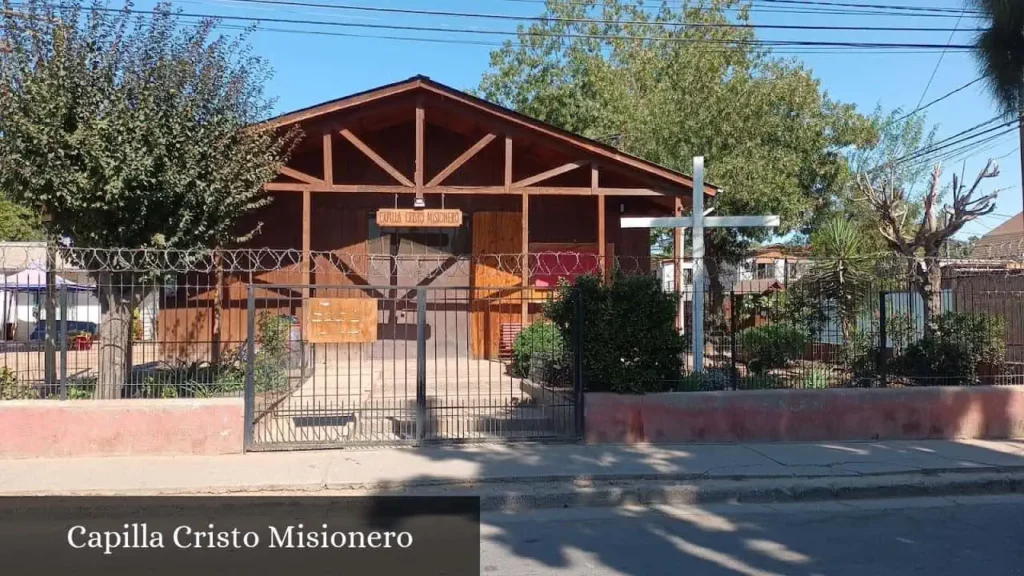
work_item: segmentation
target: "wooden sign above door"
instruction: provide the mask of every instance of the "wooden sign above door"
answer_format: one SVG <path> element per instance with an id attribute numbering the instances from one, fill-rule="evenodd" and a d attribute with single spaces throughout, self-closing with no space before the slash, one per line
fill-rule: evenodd
<path id="1" fill-rule="evenodd" d="M 463 222 L 463 215 L 461 210 L 455 209 L 379 209 L 376 214 L 376 222 L 379 227 L 430 227 L 434 228 L 449 227 L 461 227 Z"/>

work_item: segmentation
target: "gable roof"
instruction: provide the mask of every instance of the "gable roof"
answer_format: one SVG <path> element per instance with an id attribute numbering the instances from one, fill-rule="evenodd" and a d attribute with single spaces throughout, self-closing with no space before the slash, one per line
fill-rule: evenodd
<path id="1" fill-rule="evenodd" d="M 263 122 L 260 126 L 275 128 L 291 125 L 386 98 L 419 90 L 433 93 L 533 132 L 559 141 L 570 146 L 678 185 L 692 189 L 693 181 L 691 176 L 626 153 L 606 144 L 570 132 L 430 79 L 425 76 L 415 76 L 406 80 L 382 86 L 273 117 Z M 721 188 L 705 181 L 705 195 L 714 196 Z"/>

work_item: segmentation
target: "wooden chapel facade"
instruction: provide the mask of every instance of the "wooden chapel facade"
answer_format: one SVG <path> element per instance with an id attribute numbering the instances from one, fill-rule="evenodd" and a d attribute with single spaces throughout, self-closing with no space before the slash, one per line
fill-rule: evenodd
<path id="1" fill-rule="evenodd" d="M 277 179 L 264 186 L 273 199 L 270 205 L 252 216 L 263 226 L 247 247 L 299 251 L 297 263 L 249 276 L 228 271 L 213 289 L 180 295 L 181 304 L 162 312 L 161 340 L 179 342 L 212 330 L 217 341 L 244 341 L 247 284 L 256 284 L 259 307 L 301 317 L 305 338 L 315 341 L 358 344 L 393 337 L 398 310 L 415 306 L 415 287 L 422 285 L 461 293 L 432 299 L 432 309 L 465 307 L 464 330 L 469 332 L 468 355 L 491 359 L 500 353 L 503 329 L 524 326 L 540 313 L 538 303 L 560 278 L 588 272 L 608 272 L 616 262 L 624 269 L 650 271 L 649 230 L 620 228 L 620 216 L 680 216 L 689 209 L 692 184 L 690 177 L 517 113 L 423 77 L 417 77 L 272 118 L 262 128 L 286 131 L 297 127 L 303 135 Z M 310 326 L 312 302 L 361 325 L 359 330 L 340 332 Z M 218 323 L 194 313 L 190 322 L 181 321 L 181 308 L 207 310 L 218 297 L 224 306 Z M 449 319 L 438 317 L 431 329 L 440 338 Z M 707 185 L 703 193 L 714 196 L 717 188 Z"/>

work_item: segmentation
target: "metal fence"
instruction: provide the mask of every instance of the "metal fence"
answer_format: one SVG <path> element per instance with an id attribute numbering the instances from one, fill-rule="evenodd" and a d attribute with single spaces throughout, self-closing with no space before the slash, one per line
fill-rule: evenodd
<path id="1" fill-rule="evenodd" d="M 259 368 L 275 375 L 254 390 L 261 395 L 252 418 L 268 444 L 315 437 L 314 430 L 340 410 L 362 414 L 362 424 L 319 434 L 347 434 L 354 440 L 520 436 L 529 421 L 548 434 L 550 418 L 527 418 L 529 401 L 544 394 L 564 408 L 558 430 L 570 430 L 576 405 L 564 397 L 565 381 L 588 383 L 585 364 L 575 375 L 567 366 L 573 347 L 565 334 L 531 330 L 539 353 L 516 364 L 515 343 L 527 328 L 548 318 L 547 303 L 558 297 L 558 284 L 595 274 L 610 282 L 614 273 L 655 277 L 662 292 L 678 307 L 673 318 L 684 339 L 693 332 L 691 305 L 696 288 L 687 280 L 686 261 L 618 257 L 603 259 L 593 253 L 495 254 L 378 254 L 280 250 L 182 251 L 164 250 L 93 250 L 36 245 L 0 246 L 2 329 L 0 345 L 0 398 L 161 398 L 243 396 L 247 377 Z M 985 360 L 962 373 L 914 372 L 906 351 L 923 347 L 924 303 L 914 287 L 912 262 L 890 259 L 872 261 L 870 278 L 858 287 L 853 312 L 841 312 L 826 283 L 814 279 L 814 262 L 805 257 L 770 264 L 752 259 L 723 268 L 719 285 L 705 285 L 705 367 L 698 374 L 688 347 L 680 355 L 678 373 L 665 378 L 664 389 L 699 390 L 950 384 L 1016 384 L 1024 381 L 1024 265 L 1003 255 L 1000 259 L 942 261 L 942 312 L 998 319 L 1000 361 Z M 344 346 L 318 341 L 305 314 L 325 300 L 373 300 L 374 338 Z M 516 414 L 489 422 L 447 415 L 471 412 L 468 401 L 449 407 L 445 398 L 469 398 L 462 387 L 473 372 L 480 393 L 472 419 L 489 410 Z M 426 381 L 453 384 L 426 395 L 436 421 L 425 422 L 421 399 L 404 387 L 416 383 L 425 358 Z M 308 407 L 311 425 L 280 432 L 268 409 L 282 415 L 295 406 Z M 420 293 L 429 305 L 425 356 L 414 345 Z M 380 384 L 364 398 L 354 394 L 369 382 Z M 576 332 L 584 347 L 596 336 Z M 676 264 L 681 268 L 679 289 L 674 285 Z M 401 417 L 377 417 L 389 411 Z"/>
<path id="2" fill-rule="evenodd" d="M 1003 260 L 941 260 L 941 285 L 937 295 L 936 334 L 926 339 L 927 307 L 915 277 L 921 262 L 883 257 L 860 266 L 861 276 L 846 279 L 852 286 L 840 286 L 808 261 L 799 275 L 754 274 L 752 278 L 731 270 L 718 286 L 704 285 L 705 366 L 702 374 L 694 374 L 693 355 L 688 344 L 683 376 L 665 383 L 666 389 L 683 391 L 745 389 L 821 389 L 841 387 L 892 387 L 937 385 L 1024 384 L 1024 270 L 1019 262 Z M 681 291 L 669 290 L 682 304 L 684 333 L 692 334 L 693 296 L 698 288 L 684 283 Z"/>
<path id="3" fill-rule="evenodd" d="M 508 320 L 520 321 L 521 314 L 542 315 L 544 300 L 504 287 L 371 285 L 318 285 L 315 290 L 302 285 L 250 285 L 247 309 L 250 331 L 259 334 L 256 343 L 268 333 L 269 309 L 305 309 L 306 324 L 303 340 L 310 353 L 313 369 L 302 381 L 288 381 L 278 373 L 274 353 L 263 357 L 259 351 L 249 356 L 246 395 L 248 449 L 287 449 L 345 445 L 387 445 L 438 441 L 533 440 L 576 440 L 582 433 L 582 389 L 568 349 L 552 338 L 538 344 L 534 356 L 567 361 L 550 363 L 559 371 L 531 372 L 513 352 Z"/>

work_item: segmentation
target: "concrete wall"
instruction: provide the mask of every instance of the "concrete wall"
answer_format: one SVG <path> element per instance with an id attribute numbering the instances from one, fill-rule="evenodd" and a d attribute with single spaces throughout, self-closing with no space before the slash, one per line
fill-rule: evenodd
<path id="1" fill-rule="evenodd" d="M 638 397 L 594 392 L 586 395 L 586 439 L 588 443 L 693 442 L 753 442 L 979 438 L 1003 439 L 1024 437 L 1024 387 L 979 387 L 966 388 L 942 387 L 890 389 L 783 390 L 651 394 Z"/>
<path id="2" fill-rule="evenodd" d="M 169 400 L 55 401 L 37 400 L 0 402 L 0 458 L 156 455 L 206 455 L 240 453 L 243 448 L 243 399 L 213 399 L 193 400 L 167 399 Z"/>

